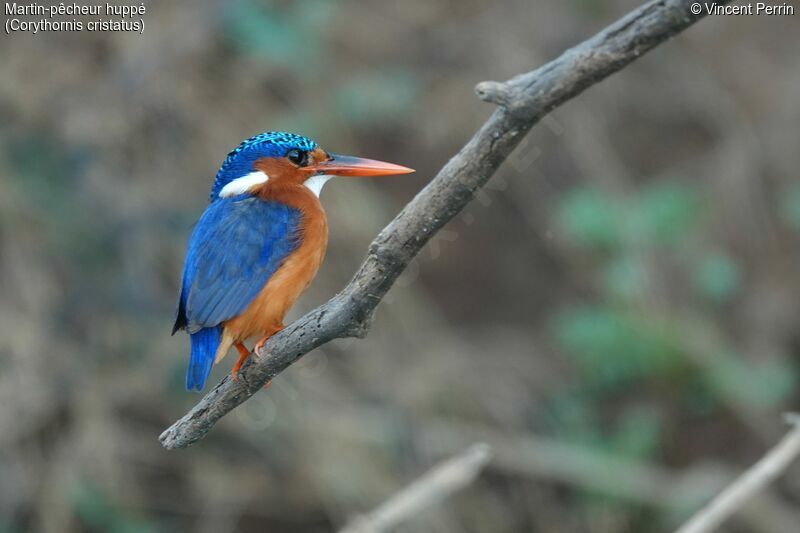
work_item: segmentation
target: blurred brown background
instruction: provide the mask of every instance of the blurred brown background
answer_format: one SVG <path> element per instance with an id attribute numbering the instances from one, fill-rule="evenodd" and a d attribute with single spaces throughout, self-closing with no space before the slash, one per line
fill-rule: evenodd
<path id="1" fill-rule="evenodd" d="M 540 65 L 640 4 L 634 0 L 498 1 L 477 0 L 204 2 L 147 2 L 144 33 L 57 33 L 1 35 L 0 52 L 0 532 L 330 531 L 374 507 L 436 463 L 481 440 L 494 446 L 495 459 L 472 486 L 404 524 L 402 531 L 658 532 L 671 529 L 785 433 L 780 414 L 798 407 L 800 342 L 800 17 L 710 17 L 557 111 L 532 133 L 479 198 L 426 248 L 382 304 L 367 340 L 334 342 L 308 355 L 191 449 L 166 453 L 156 435 L 200 398 L 182 390 L 189 339 L 169 336 L 186 239 L 206 200 L 213 176 L 225 154 L 243 138 L 264 130 L 284 129 L 310 135 L 327 149 L 393 161 L 415 167 L 417 175 L 369 181 L 337 180 L 322 193 L 331 224 L 331 244 L 322 271 L 291 316 L 324 302 L 348 281 L 373 237 L 465 141 L 492 110 L 472 94 L 476 81 L 505 78 Z M 725 527 L 728 532 L 792 532 L 800 521 L 800 469 L 796 467 Z"/>

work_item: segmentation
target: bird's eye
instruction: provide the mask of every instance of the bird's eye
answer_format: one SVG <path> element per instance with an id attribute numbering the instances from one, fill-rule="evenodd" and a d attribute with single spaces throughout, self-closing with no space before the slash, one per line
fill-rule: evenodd
<path id="1" fill-rule="evenodd" d="M 298 149 L 290 149 L 286 154 L 287 159 L 291 162 L 301 167 L 308 165 L 309 156 L 308 152 Z"/>

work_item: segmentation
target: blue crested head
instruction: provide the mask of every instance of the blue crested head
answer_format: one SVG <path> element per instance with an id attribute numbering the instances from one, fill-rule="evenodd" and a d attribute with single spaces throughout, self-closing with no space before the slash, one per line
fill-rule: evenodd
<path id="1" fill-rule="evenodd" d="M 268 157 L 283 157 L 291 150 L 296 149 L 305 152 L 313 151 L 318 145 L 315 141 L 301 135 L 284 132 L 270 132 L 259 134 L 245 140 L 237 147 L 228 154 L 216 176 L 210 195 L 211 202 L 218 198 L 220 192 L 227 184 L 236 179 L 246 175 L 253 171 L 253 166 L 257 159 Z"/>

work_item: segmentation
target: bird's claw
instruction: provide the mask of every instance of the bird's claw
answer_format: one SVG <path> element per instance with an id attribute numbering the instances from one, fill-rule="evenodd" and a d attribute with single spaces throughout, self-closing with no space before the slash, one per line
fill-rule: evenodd
<path id="1" fill-rule="evenodd" d="M 258 341 L 254 347 L 253 351 L 253 355 L 258 359 L 262 358 L 261 357 L 260 353 L 269 337 L 264 337 Z"/>

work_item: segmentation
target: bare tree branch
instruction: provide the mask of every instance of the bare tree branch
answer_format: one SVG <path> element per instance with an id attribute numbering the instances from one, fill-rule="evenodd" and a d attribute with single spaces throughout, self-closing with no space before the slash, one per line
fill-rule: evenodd
<path id="1" fill-rule="evenodd" d="M 610 453 L 587 446 L 522 431 L 462 421 L 452 417 L 423 417 L 400 429 L 404 439 L 419 453 L 446 456 L 456 453 L 468 442 L 486 442 L 492 449 L 492 459 L 489 468 L 496 472 L 508 474 L 515 478 L 526 477 L 545 483 L 551 482 L 602 494 L 656 510 L 667 525 L 675 527 L 685 521 L 686 510 L 708 501 L 736 479 L 739 473 L 727 464 L 713 459 L 699 460 L 686 468 L 676 469 Z M 355 405 L 339 405 L 334 409 L 323 408 L 315 409 L 301 431 L 302 437 L 312 440 L 324 437 L 333 446 L 344 446 L 363 450 L 397 438 L 398 425 L 387 425 L 385 421 L 403 419 L 396 408 L 388 406 L 366 408 Z M 800 520 L 800 512 L 770 487 L 766 487 L 737 510 L 743 530 L 754 533 L 784 533 L 795 530 Z M 299 429 L 279 420 L 270 428 L 279 433 L 286 431 L 295 432 Z"/>
<path id="2" fill-rule="evenodd" d="M 265 344 L 263 353 L 250 358 L 234 382 L 227 376 L 187 414 L 159 436 L 163 446 L 169 449 L 186 447 L 203 438 L 219 419 L 260 390 L 263 385 L 309 351 L 333 339 L 366 336 L 376 307 L 401 273 L 429 239 L 469 203 L 477 190 L 483 186 L 531 128 L 547 113 L 641 56 L 660 43 L 696 22 L 703 14 L 695 15 L 690 12 L 691 0 L 655 0 L 647 3 L 617 21 L 590 39 L 567 51 L 550 63 L 504 82 L 481 82 L 476 89 L 479 97 L 500 106 L 472 138 L 374 240 L 363 263 L 347 286 L 329 301 L 288 326 Z"/>
<path id="3" fill-rule="evenodd" d="M 739 510 L 744 503 L 752 498 L 764 489 L 787 469 L 792 462 L 800 455 L 800 414 L 789 414 L 786 419 L 793 425 L 792 430 L 774 447 L 761 459 L 737 479 L 679 529 L 675 533 L 709 533 L 715 531 L 728 518 Z"/>
<path id="4" fill-rule="evenodd" d="M 487 444 L 477 443 L 462 453 L 436 466 L 371 512 L 365 515 L 357 516 L 352 522 L 342 529 L 340 533 L 379 533 L 393 530 L 397 526 L 427 508 L 439 502 L 459 490 L 471 484 L 483 468 L 491 460 L 491 450 Z"/>

